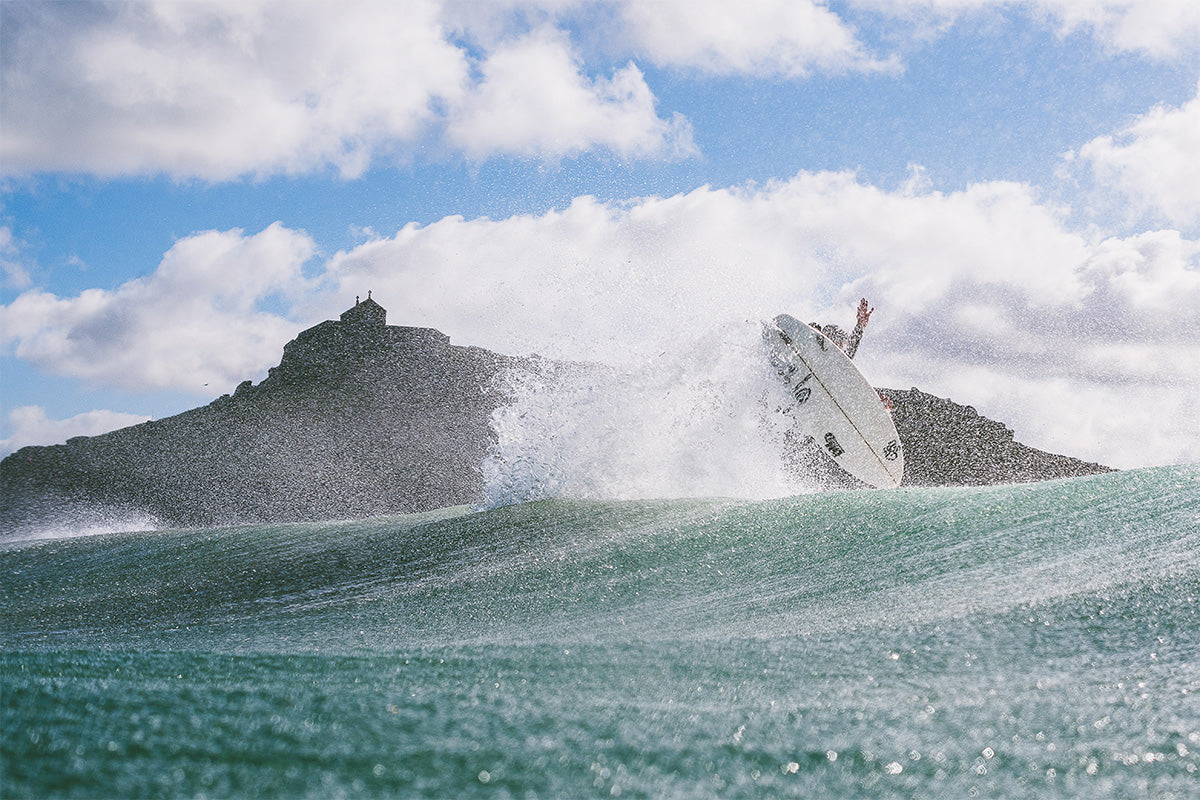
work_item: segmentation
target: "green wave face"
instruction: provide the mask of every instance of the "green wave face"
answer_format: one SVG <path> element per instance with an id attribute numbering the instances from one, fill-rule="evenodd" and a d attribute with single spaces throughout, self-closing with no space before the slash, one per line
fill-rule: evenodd
<path id="1" fill-rule="evenodd" d="M 0 554 L 3 633 L 0 793 L 6 796 L 105 796 L 688 797 L 1187 796 L 1200 768 L 1200 470 L 1181 466 L 1019 486 L 828 493 L 774 500 L 544 501 L 494 509 L 333 523 L 114 534 L 6 545 Z"/>

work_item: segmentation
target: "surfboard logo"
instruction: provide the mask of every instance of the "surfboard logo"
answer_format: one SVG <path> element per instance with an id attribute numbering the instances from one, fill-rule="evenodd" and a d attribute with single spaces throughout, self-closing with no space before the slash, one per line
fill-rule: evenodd
<path id="1" fill-rule="evenodd" d="M 804 385 L 814 376 L 810 373 L 804 376 L 801 380 L 795 383 L 792 388 L 792 394 L 798 405 L 808 400 L 811 395 L 811 389 Z"/>
<path id="2" fill-rule="evenodd" d="M 833 457 L 841 456 L 845 451 L 838 441 L 836 437 L 832 432 L 825 433 L 825 445 Z"/>
<path id="3" fill-rule="evenodd" d="M 899 456 L 899 445 L 897 440 L 891 440 L 886 445 L 883 452 L 886 459 L 890 461 L 895 461 Z"/>
<path id="4" fill-rule="evenodd" d="M 793 363 L 781 363 L 773 354 L 772 359 L 776 366 L 777 373 L 784 384 L 791 387 L 791 392 L 796 404 L 802 404 L 811 397 L 812 389 L 804 385 L 813 377 L 811 372 L 805 374 L 803 378 L 793 383 L 793 375 L 798 371 L 798 367 Z"/>

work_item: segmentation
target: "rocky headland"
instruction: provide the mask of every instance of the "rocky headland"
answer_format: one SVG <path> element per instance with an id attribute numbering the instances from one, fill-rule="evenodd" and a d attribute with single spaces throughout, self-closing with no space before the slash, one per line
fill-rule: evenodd
<path id="1" fill-rule="evenodd" d="M 483 501 L 482 464 L 496 441 L 488 422 L 493 411 L 507 401 L 499 376 L 514 366 L 553 371 L 555 365 L 451 344 L 449 337 L 433 329 L 386 325 L 386 311 L 369 298 L 340 316 L 303 331 L 285 347 L 280 364 L 257 386 L 248 381 L 207 405 L 174 416 L 91 437 L 77 437 L 61 445 L 25 447 L 0 461 L 0 532 L 53 523 L 57 517 L 81 513 L 146 515 L 164 524 L 182 526 L 356 518 L 421 511 Z M 1040 451 L 1015 442 L 1012 430 L 964 406 L 913 389 L 879 391 L 893 403 L 893 418 L 906 448 L 906 485 L 975 485 L 1033 481 L 1109 471 L 1106 467 Z"/>

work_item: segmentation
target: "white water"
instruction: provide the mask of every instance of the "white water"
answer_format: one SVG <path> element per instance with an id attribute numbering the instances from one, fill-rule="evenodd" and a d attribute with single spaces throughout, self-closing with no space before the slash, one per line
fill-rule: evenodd
<path id="1" fill-rule="evenodd" d="M 677 346 L 623 369 L 574 364 L 552 373 L 518 370 L 506 377 L 516 401 L 494 413 L 491 424 L 499 439 L 493 455 L 483 464 L 487 507 L 552 497 L 582 499 L 625 499 L 702 497 L 773 498 L 811 491 L 782 461 L 783 431 L 789 422 L 775 410 L 787 400 L 768 362 L 758 322 L 723 326 L 693 337 L 679 337 Z"/>
<path id="2" fill-rule="evenodd" d="M 6 545 L 22 543 L 33 543 L 45 540 L 64 539 L 122 532 L 159 530 L 162 526 L 161 521 L 152 515 L 136 510 L 108 508 L 90 505 L 84 506 L 65 504 L 48 512 L 46 517 L 33 524 L 0 533 L 0 544 Z"/>

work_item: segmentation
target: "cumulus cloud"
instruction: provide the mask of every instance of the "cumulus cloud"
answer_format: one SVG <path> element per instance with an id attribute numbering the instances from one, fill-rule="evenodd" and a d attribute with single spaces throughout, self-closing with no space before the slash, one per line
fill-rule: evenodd
<path id="1" fill-rule="evenodd" d="M 896 66 L 871 57 L 857 38 L 853 28 L 823 3 L 808 0 L 744 0 L 735 4 L 718 0 L 662 0 L 652 3 L 624 0 L 619 3 L 622 33 L 634 50 L 658 64 L 690 68 L 717 74 L 745 74 L 801 77 L 816 71 L 871 71 Z"/>
<path id="2" fill-rule="evenodd" d="M 711 189 L 621 204 L 582 197 L 563 210 L 502 220 L 447 218 L 427 226 L 408 225 L 396 235 L 335 255 L 327 265 L 328 279 L 345 294 L 370 283 L 398 321 L 441 328 L 458 340 L 508 352 L 634 363 L 686 344 L 714 327 L 764 319 L 784 310 L 807 319 L 851 324 L 857 297 L 867 294 L 878 308 L 859 360 L 879 385 L 916 386 L 974 405 L 1014 425 L 1024 442 L 1126 466 L 1194 458 L 1196 411 L 1166 421 L 1158 417 L 1152 397 L 1169 406 L 1182 388 L 1200 385 L 1200 244 L 1169 231 L 1095 241 L 1066 227 L 1064 210 L 1043 204 L 1025 184 L 989 183 L 946 194 L 914 185 L 892 192 L 861 183 L 852 173 L 804 173 L 763 187 Z M 1115 409 L 1114 392 L 1132 399 L 1120 419 L 1072 428 L 1061 423 L 1085 410 L 1104 415 Z M 1162 448 L 1148 452 L 1143 427 L 1153 425 Z"/>
<path id="3" fill-rule="evenodd" d="M 920 314 L 957 285 L 1012 287 L 1047 304 L 1065 304 L 1080 291 L 1070 265 L 1081 264 L 1087 254 L 1087 243 L 1063 229 L 1061 213 L 1038 203 L 1027 185 L 986 183 L 954 194 L 891 192 L 859 182 L 853 173 L 806 173 L 761 187 L 718 189 L 705 187 L 686 194 L 621 204 L 580 197 L 564 210 L 500 220 L 447 218 L 426 227 L 409 225 L 393 237 L 372 242 L 330 259 L 329 277 L 344 290 L 374 280 L 378 294 L 404 298 L 405 311 L 428 323 L 447 326 L 510 348 L 531 346 L 573 357 L 590 357 L 612 350 L 612 342 L 648 352 L 662 345 L 662 338 L 708 320 L 758 318 L 789 308 L 803 315 L 829 313 L 836 303 L 853 304 L 854 284 L 870 274 L 870 286 L 888 295 L 889 303 Z"/>
<path id="4" fill-rule="evenodd" d="M 241 230 L 199 233 L 177 242 L 164 256 L 156 271 L 112 290 L 90 289 L 75 297 L 61 298 L 41 290 L 28 290 L 0 310 L 2 345 L 16 356 L 50 372 L 116 387 L 137 390 L 173 389 L 213 395 L 275 363 L 282 346 L 295 331 L 295 324 L 261 307 L 274 298 L 289 304 L 310 287 L 301 270 L 316 248 L 308 235 L 275 225 L 248 237 Z"/>
<path id="5" fill-rule="evenodd" d="M 1200 41 L 1200 6 L 1190 0 L 1027 0 L 1033 8 L 1058 20 L 1064 33 L 1080 29 L 1090 29 L 1097 38 L 1120 50 L 1139 51 L 1155 57 L 1170 58 L 1188 51 L 1195 52 Z"/>
<path id="6" fill-rule="evenodd" d="M 132 4 L 58 3 L 4 3 L 3 114 L 6 123 L 0 153 L 11 171 L 63 170 L 106 174 L 157 172 L 219 180 L 250 174 L 302 172 L 332 164 L 349 176 L 360 173 L 375 149 L 420 137 L 438 102 L 458 96 L 467 77 L 467 58 L 441 35 L 435 3 L 422 0 L 400 2 L 292 3 L 277 0 L 189 3 L 148 0 Z"/>
<path id="7" fill-rule="evenodd" d="M 808 320 L 852 325 L 857 298 L 866 295 L 877 307 L 857 362 L 876 385 L 919 388 L 966 403 L 1013 426 L 1022 442 L 1119 466 L 1195 461 L 1200 414 L 1191 400 L 1200 389 L 1200 242 L 1170 230 L 1101 239 L 1069 228 L 1067 210 L 1045 203 L 1028 185 L 993 181 L 946 194 L 919 180 L 893 190 L 864 183 L 852 172 L 800 173 L 788 180 L 615 202 L 580 196 L 564 209 L 497 220 L 448 217 L 428 225 L 411 225 L 328 258 L 310 282 L 300 270 L 316 249 L 308 235 L 275 225 L 253 236 L 237 231 L 200 233 L 176 243 L 153 274 L 110 291 L 91 290 L 71 299 L 29 290 L 0 311 L 6 340 L 17 356 L 50 371 L 118 386 L 221 391 L 272 366 L 299 325 L 263 308 L 276 294 L 306 322 L 336 315 L 344 299 L 372 288 L 394 324 L 436 326 L 455 340 L 507 353 L 602 361 L 639 369 L 726 331 L 747 360 L 762 356 L 745 345 L 745 327 L 784 311 Z"/>
<path id="8" fill-rule="evenodd" d="M 553 156 L 598 147 L 637 157 L 690 154 L 693 149 L 685 120 L 657 118 L 653 95 L 632 64 L 603 79 L 585 76 L 564 34 L 542 30 L 502 38 L 474 56 L 450 37 L 437 0 L 352 0 L 337 5 L 266 0 L 187 2 L 147 0 L 135 3 L 0 3 L 3 26 L 0 156 L 7 172 L 76 171 L 105 175 L 158 173 L 217 181 L 249 176 L 305 173 L 333 166 L 346 178 L 361 175 L 377 156 L 407 158 L 427 141 L 440 142 L 448 125 L 450 144 L 463 146 L 474 159 L 503 154 Z"/>
<path id="9" fill-rule="evenodd" d="M 8 437 L 0 440 L 0 457 L 30 445 L 49 445 L 63 443 L 74 436 L 92 436 L 148 421 L 151 417 L 106 410 L 95 410 L 78 414 L 63 420 L 48 419 L 44 408 L 37 406 L 21 406 L 11 410 L 8 415 L 8 426 L 12 434 Z"/>
<path id="10" fill-rule="evenodd" d="M 1200 124 L 1200 87 L 1196 97 L 1178 108 L 1157 106 L 1117 134 L 1098 137 L 1067 156 L 1069 160 L 1079 159 L 1091 167 L 1103 187 L 1116 190 L 1130 200 L 1135 211 L 1160 213 L 1173 224 L 1183 226 L 1200 223 Z"/>
<path id="11" fill-rule="evenodd" d="M 554 158 L 602 147 L 629 158 L 665 154 L 677 157 L 696 155 L 689 123 L 678 114 L 669 122 L 657 116 L 654 97 L 637 67 L 630 64 L 616 71 L 611 79 L 589 79 L 584 73 L 565 33 L 549 28 L 542 28 L 493 50 L 482 67 L 482 80 L 468 94 L 452 114 L 447 138 L 473 159 L 480 160 L 497 153 Z"/>
<path id="12" fill-rule="evenodd" d="M 951 24 L 964 13 L 985 10 L 1022 9 L 1050 22 L 1063 36 L 1079 30 L 1089 31 L 1098 41 L 1116 50 L 1140 52 L 1155 58 L 1170 59 L 1196 50 L 1200 37 L 1200 6 L 1190 0 L 851 0 L 856 7 L 899 17 L 918 17 L 945 26 Z"/>

